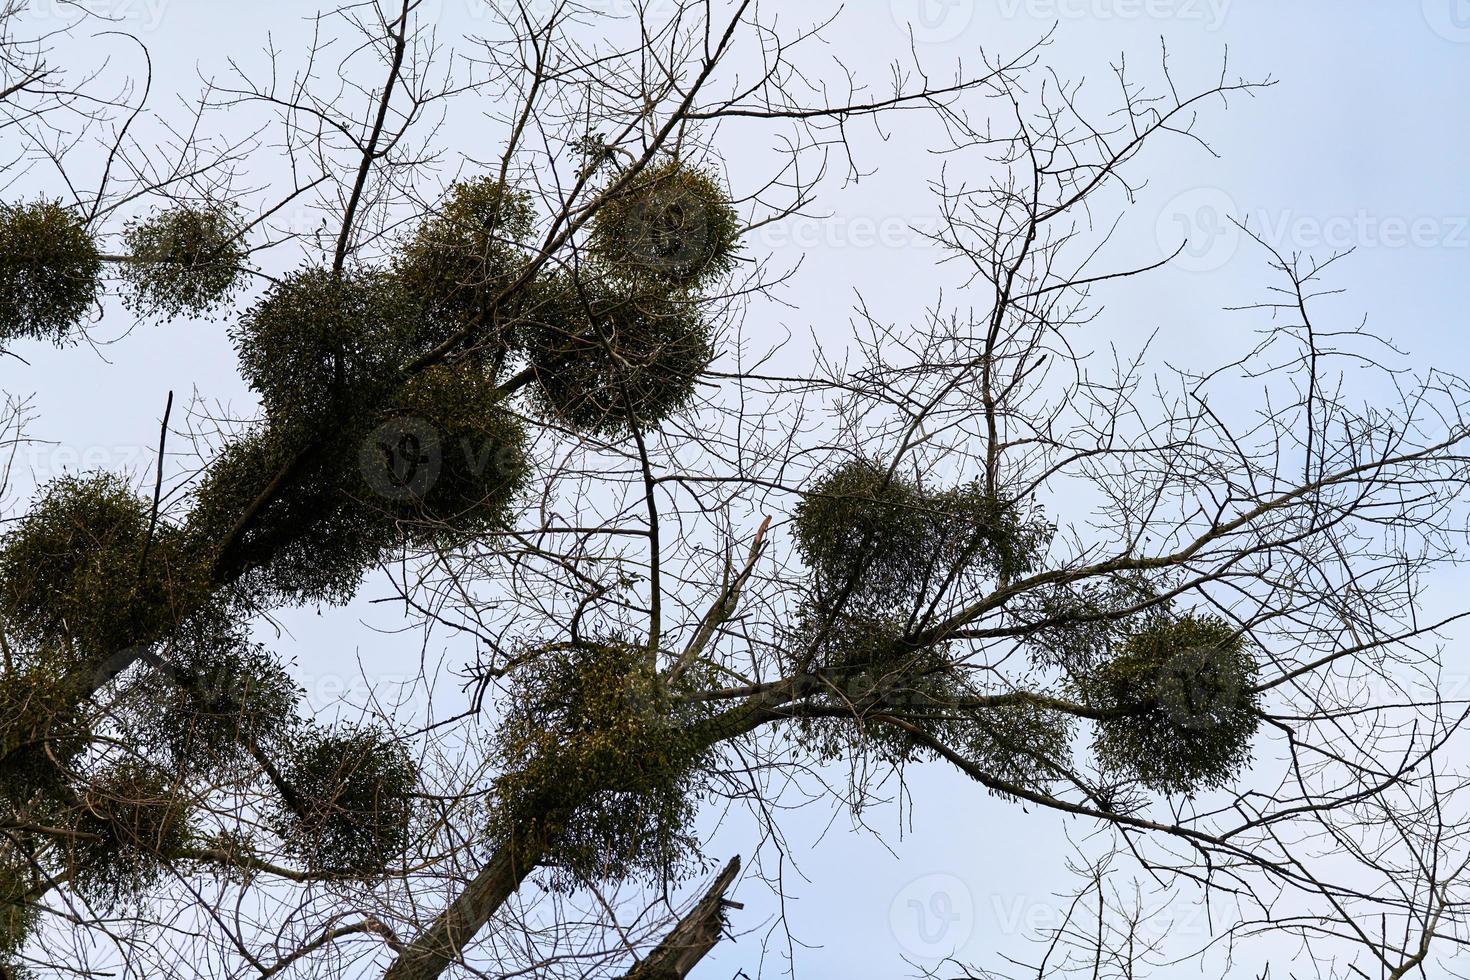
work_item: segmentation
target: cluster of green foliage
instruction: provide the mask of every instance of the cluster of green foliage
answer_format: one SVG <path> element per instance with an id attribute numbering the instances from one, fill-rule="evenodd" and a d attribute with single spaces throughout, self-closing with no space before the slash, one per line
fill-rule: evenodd
<path id="1" fill-rule="evenodd" d="M 892 766 L 931 756 L 908 730 L 885 719 L 896 719 L 951 746 L 1013 784 L 1035 788 L 1047 783 L 1067 748 L 1070 731 L 1062 715 L 1024 702 L 991 706 L 971 696 L 962 669 L 951 660 L 947 643 L 915 640 L 945 597 L 983 586 L 982 580 L 1004 580 L 1037 567 L 1054 528 L 1014 503 L 1000 502 L 974 483 L 938 491 L 861 457 L 834 469 L 815 483 L 796 509 L 794 526 L 797 548 L 812 574 L 812 586 L 791 645 L 816 667 L 827 690 L 818 690 L 820 701 L 846 717 L 803 721 L 800 742 L 826 761 L 869 750 Z"/>
<path id="2" fill-rule="evenodd" d="M 494 842 L 519 848 L 522 854 L 554 870 L 553 883 L 561 886 L 644 877 L 661 880 L 677 876 L 698 850 L 690 828 L 710 753 L 696 726 L 707 712 L 698 702 L 681 697 L 699 684 L 689 673 L 672 686 L 656 672 L 648 648 L 611 639 L 543 650 L 517 673 L 510 709 L 493 741 L 504 770 L 495 783 L 489 831 Z"/>
<path id="3" fill-rule="evenodd" d="M 65 829 L 65 846 L 39 851 L 90 900 L 108 906 L 137 897 L 153 885 L 188 840 L 186 779 L 206 771 L 215 783 L 241 761 L 246 741 L 289 727 L 297 694 L 285 674 L 263 651 L 245 644 L 227 595 L 210 584 L 207 566 L 179 528 L 153 520 L 150 506 L 115 475 L 96 474 L 58 478 L 42 488 L 35 503 L 0 541 L 0 616 L 6 627 L 5 661 L 0 692 L 0 816 L 20 826 L 35 824 Z M 127 720 L 143 755 L 94 771 L 97 733 L 88 694 L 114 661 L 142 650 L 169 650 L 170 660 L 160 671 L 155 653 L 129 675 L 137 686 Z M 6 922 L 21 930 L 32 921 L 6 905 Z"/>
<path id="4" fill-rule="evenodd" d="M 129 714 L 130 729 L 178 772 L 209 775 L 215 782 L 228 781 L 241 771 L 254 745 L 278 748 L 295 728 L 297 707 L 302 693 L 278 660 L 260 644 L 251 642 L 240 627 L 232 627 L 183 636 L 171 645 L 167 663 L 138 672 L 129 692 L 133 707 Z"/>
<path id="5" fill-rule="evenodd" d="M 38 910 L 29 898 L 35 883 L 35 875 L 23 858 L 13 852 L 13 846 L 0 847 L 0 966 L 21 949 L 38 920 Z"/>
<path id="6" fill-rule="evenodd" d="M 0 541 L 0 608 L 9 636 L 38 648 L 48 644 L 72 650 L 77 656 L 94 661 L 130 646 L 152 642 L 195 611 L 206 592 L 206 570 L 176 527 L 159 520 L 150 533 L 151 507 L 114 474 L 59 477 L 42 488 L 34 504 Z"/>
<path id="7" fill-rule="evenodd" d="M 434 317 L 397 276 L 364 270 L 307 269 L 284 278 L 247 313 L 235 335 L 244 374 L 263 400 L 265 422 L 226 445 L 197 489 L 190 523 L 202 541 L 230 538 L 234 571 L 253 573 L 252 581 L 267 594 L 286 601 L 343 601 L 353 593 L 366 570 L 395 544 L 443 540 L 504 525 L 527 474 L 524 429 L 504 405 L 492 371 L 479 358 L 463 356 L 409 373 L 404 368 L 436 343 Z M 236 523 L 249 512 L 248 526 L 237 531 Z"/>
<path id="8" fill-rule="evenodd" d="M 172 319 L 184 314 L 204 315 L 228 303 L 238 291 L 243 281 L 246 248 L 238 230 L 233 209 L 224 205 L 209 203 L 197 206 L 181 205 L 128 224 L 123 236 L 129 255 L 121 270 L 126 305 L 139 316 L 157 316 Z"/>
<path id="9" fill-rule="evenodd" d="M 369 877 L 380 873 L 403 854 L 408 844 L 418 770 L 404 745 L 381 728 L 344 726 L 337 730 L 315 732 L 294 738 L 283 774 L 286 787 L 272 817 L 277 830 L 290 850 L 312 868 Z"/>
<path id="10" fill-rule="evenodd" d="M 1191 615 L 1161 620 L 1129 636 L 1110 659 L 1078 683 L 1084 698 L 1111 714 L 1096 724 L 1094 750 L 1101 763 L 1134 776 L 1141 784 L 1160 792 L 1185 794 L 1226 785 L 1250 760 L 1250 741 L 1259 724 L 1258 695 L 1253 688 L 1259 668 L 1243 635 L 1220 617 Z"/>
<path id="11" fill-rule="evenodd" d="M 529 474 L 523 425 L 503 406 L 503 399 L 476 359 L 465 359 L 455 363 L 434 365 L 413 377 L 392 401 L 386 421 L 375 430 L 373 439 L 365 447 L 372 455 L 362 462 L 362 476 L 413 539 L 446 543 L 508 524 L 512 506 Z"/>
<path id="12" fill-rule="evenodd" d="M 1012 615 L 1027 626 L 1023 634 L 1033 662 L 1045 667 L 1060 668 L 1073 674 L 1090 672 L 1110 653 L 1114 646 L 1142 624 L 1168 611 L 1168 603 L 1162 599 L 1162 584 L 1138 573 L 1129 572 L 1076 582 L 1067 581 L 1029 591 L 1011 606 Z"/>
<path id="13" fill-rule="evenodd" d="M 839 467 L 820 479 L 804 497 L 795 512 L 796 544 L 813 575 L 816 595 L 856 612 L 887 610 L 916 612 L 948 590 L 971 583 L 976 576 L 1010 577 L 1034 568 L 1052 532 L 1051 526 L 1028 517 L 1018 505 L 998 501 L 974 483 L 938 492 L 861 457 Z"/>
<path id="14" fill-rule="evenodd" d="M 17 339 L 49 340 L 59 346 L 71 339 L 90 308 L 100 300 L 104 256 L 79 214 L 59 202 L 40 200 L 30 203 L 0 204 L 0 343 Z M 170 208 L 128 224 L 121 237 L 128 253 L 122 261 L 121 275 L 125 304 L 139 316 L 177 317 L 183 314 L 205 314 L 226 304 L 241 288 L 247 252 L 230 206 L 209 202 Z"/>
<path id="15" fill-rule="evenodd" d="M 109 767 L 93 777 L 81 797 L 68 856 L 74 885 L 92 900 L 108 908 L 135 897 L 154 885 L 164 873 L 168 862 L 190 842 L 189 807 L 177 778 L 156 766 L 132 759 Z"/>
<path id="16" fill-rule="evenodd" d="M 796 648 L 814 652 L 821 684 L 813 690 L 815 704 L 830 706 L 851 717 L 801 719 L 797 726 L 797 743 L 824 762 L 851 758 L 854 752 L 869 752 L 891 766 L 934 757 L 905 729 L 885 720 L 894 717 L 951 747 L 995 777 L 1023 788 L 1042 790 L 1054 775 L 1056 763 L 1068 753 L 1072 729 L 1065 714 L 1026 700 L 987 705 L 972 696 L 945 643 L 917 644 L 908 638 L 904 622 L 896 617 L 858 614 L 843 616 L 810 607 L 801 619 L 803 626 L 794 639 Z"/>
<path id="17" fill-rule="evenodd" d="M 0 773 L 0 811 L 11 814 L 37 810 L 50 811 L 66 794 L 67 769 L 86 748 L 93 734 L 68 680 L 68 660 L 51 648 L 21 657 L 13 653 L 0 684 Z"/>
<path id="18" fill-rule="evenodd" d="M 593 219 L 586 264 L 544 274 L 516 311 L 515 335 L 536 379 L 535 399 L 545 415 L 577 430 L 611 439 L 654 427 L 689 405 L 700 376 L 714 357 L 713 330 L 704 313 L 705 294 L 734 267 L 740 223 L 721 183 L 709 172 L 672 159 L 651 164 L 636 173 L 616 172 Z"/>
<path id="19" fill-rule="evenodd" d="M 554 273 L 546 280 L 532 305 L 519 317 L 518 336 L 537 380 L 536 398 L 544 413 L 580 431 L 610 437 L 653 427 L 689 404 L 700 375 L 714 357 L 711 329 L 696 300 L 682 294 L 659 291 L 629 292 L 620 281 L 587 277 L 572 273 Z"/>
<path id="20" fill-rule="evenodd" d="M 243 376 L 259 395 L 267 418 L 276 426 L 287 430 L 368 413 L 397 385 L 400 370 L 412 353 L 421 321 L 420 307 L 395 278 L 380 272 L 363 269 L 338 271 L 313 266 L 284 276 L 245 315 L 234 333 Z"/>
<path id="21" fill-rule="evenodd" d="M 89 899 L 108 906 L 141 896 L 190 843 L 190 792 L 253 775 L 258 758 L 279 795 L 268 821 L 288 851 L 310 868 L 375 878 L 410 846 L 418 771 L 404 746 L 379 728 L 312 729 L 296 717 L 300 695 L 283 666 L 245 634 L 242 616 L 277 602 L 344 601 L 383 554 L 402 545 L 454 546 L 505 526 L 528 475 L 527 436 L 500 378 L 511 358 L 525 361 L 531 405 L 578 430 L 612 437 L 657 424 L 688 403 L 714 349 L 697 294 L 731 267 L 735 219 L 715 181 L 667 164 L 625 187 L 593 227 L 583 266 L 540 272 L 507 301 L 507 286 L 525 271 L 536 220 L 530 196 L 483 177 L 456 184 L 384 269 L 301 268 L 270 285 L 231 329 L 244 376 L 260 398 L 264 418 L 227 443 L 193 487 L 193 506 L 181 525 L 159 514 L 118 476 L 91 474 L 53 480 L 0 541 L 0 611 L 8 643 L 0 701 L 0 806 L 6 819 L 64 828 L 66 845 L 45 852 Z M 689 728 L 705 714 L 657 676 L 647 650 L 613 641 L 576 647 L 528 668 L 517 708 L 496 737 L 508 774 L 497 783 L 493 835 L 526 834 L 567 883 L 666 873 L 694 848 L 686 831 L 707 754 Z M 247 253 L 232 209 L 208 204 L 161 211 L 125 229 L 124 299 L 136 313 L 166 317 L 220 310 L 238 294 Z M 66 337 L 97 297 L 102 258 L 71 211 L 46 203 L 0 212 L 0 337 Z M 140 748 L 127 762 L 106 762 L 89 692 L 133 662 L 112 705 Z M 32 927 L 29 907 L 1 889 L 8 943 Z"/>
<path id="22" fill-rule="evenodd" d="M 248 575 L 257 592 L 284 601 L 342 601 L 353 593 L 367 568 L 398 544 L 451 544 L 505 525 L 528 473 L 523 425 L 506 407 L 496 378 L 512 349 L 533 367 L 532 399 L 547 415 L 584 432 L 613 436 L 659 423 L 691 400 L 699 374 L 713 357 L 711 331 L 688 287 L 710 281 L 708 271 L 674 284 L 664 275 L 639 284 L 607 263 L 582 273 L 558 270 L 545 273 L 504 310 L 492 308 L 522 265 L 535 220 L 529 195 L 483 176 L 458 183 L 406 241 L 389 270 L 309 268 L 287 275 L 254 304 L 233 332 L 244 376 L 261 398 L 265 420 L 224 447 L 197 488 L 190 526 L 195 542 L 228 541 L 230 554 L 218 556 L 232 578 Z M 733 246 L 732 233 L 721 232 L 723 243 L 710 260 L 718 264 Z M 617 198 L 631 208 L 637 186 Z M 483 357 L 492 334 L 496 356 Z"/>
<path id="23" fill-rule="evenodd" d="M 436 210 L 422 221 L 394 259 L 393 272 L 408 292 L 421 300 L 428 324 L 438 326 L 427 334 L 434 343 L 442 342 L 455 332 L 468 331 L 480 337 L 499 319 L 494 302 L 519 271 L 534 228 L 535 212 L 530 195 L 485 175 L 453 184 Z M 490 338 L 498 356 L 506 339 L 497 331 Z"/>
<path id="24" fill-rule="evenodd" d="M 0 204 L 0 343 L 18 339 L 49 340 L 58 345 L 65 343 L 97 300 L 101 278 L 101 260 L 95 242 L 77 213 L 58 202 L 41 200 L 28 204 Z"/>
<path id="25" fill-rule="evenodd" d="M 591 248 L 608 267 L 630 277 L 659 280 L 677 289 L 696 289 L 708 287 L 733 268 L 741 222 L 720 179 L 711 171 L 673 159 L 649 165 L 636 174 L 621 176 L 622 188 L 609 195 L 595 214 Z"/>
<path id="26" fill-rule="evenodd" d="M 89 899 L 109 906 L 135 896 L 156 882 L 162 868 L 187 838 L 187 807 L 176 780 L 140 757 L 88 775 L 98 734 L 88 694 L 119 663 L 165 639 L 203 637 L 208 625 L 229 618 L 209 584 L 207 569 L 175 526 L 152 518 L 151 507 L 115 475 L 64 476 L 43 486 L 30 510 L 0 539 L 0 618 L 5 624 L 6 655 L 0 692 L 0 816 L 21 826 L 33 824 L 66 829 L 65 847 L 39 849 L 54 874 L 65 874 Z M 170 762 L 172 772 L 194 771 L 196 760 L 183 758 L 189 735 L 181 717 L 165 720 L 172 707 L 168 695 L 148 699 L 138 730 L 151 735 L 139 744 L 140 751 Z"/>

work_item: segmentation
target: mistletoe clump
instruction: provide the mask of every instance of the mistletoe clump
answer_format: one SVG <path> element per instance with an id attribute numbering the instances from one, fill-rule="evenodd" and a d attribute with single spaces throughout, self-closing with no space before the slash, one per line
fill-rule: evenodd
<path id="1" fill-rule="evenodd" d="M 453 363 L 433 365 L 411 378 L 392 400 L 388 419 L 374 430 L 364 442 L 360 465 L 366 498 L 402 522 L 404 531 L 415 539 L 449 543 L 486 530 L 504 527 L 528 474 L 525 431 L 517 418 L 505 409 L 492 376 L 472 358 Z"/>
<path id="2" fill-rule="evenodd" d="M 88 746 L 92 733 L 78 706 L 76 692 L 68 685 L 65 660 L 53 651 L 45 650 L 22 658 L 14 658 L 0 675 L 0 786 L 0 810 L 10 813 L 37 806 L 46 809 L 64 796 L 69 767 Z"/>
<path id="3" fill-rule="evenodd" d="M 140 675 L 131 690 L 135 707 L 131 728 L 148 744 L 157 748 L 180 772 L 213 773 L 227 779 L 246 758 L 250 745 L 278 744 L 292 726 L 301 692 L 284 668 L 262 645 L 254 644 L 237 630 L 221 635 L 211 633 L 177 645 L 170 661 Z"/>
<path id="4" fill-rule="evenodd" d="M 425 339 L 438 342 L 457 330 L 486 326 L 493 315 L 492 303 L 519 266 L 534 227 L 535 211 L 530 195 L 485 175 L 453 184 L 436 211 L 423 220 L 395 260 L 394 271 L 407 291 L 418 297 L 424 305 L 428 323 L 440 326 L 438 333 Z"/>
<path id="5" fill-rule="evenodd" d="M 403 744 L 378 727 L 346 727 L 334 732 L 320 732 L 297 743 L 283 773 L 286 788 L 273 820 L 288 848 L 314 869 L 369 877 L 379 874 L 404 853 L 408 844 L 418 770 Z"/>
<path id="6" fill-rule="evenodd" d="M 243 375 L 260 397 L 268 419 L 284 429 L 305 430 L 360 418 L 372 410 L 396 384 L 398 373 L 412 351 L 421 319 L 419 306 L 390 275 L 362 269 L 339 272 L 323 268 L 305 268 L 285 276 L 245 315 L 235 336 Z"/>
<path id="7" fill-rule="evenodd" d="M 815 576 L 817 592 L 824 597 L 848 596 L 855 606 L 889 606 L 910 595 L 939 560 L 931 544 L 932 502 L 921 486 L 861 458 L 833 470 L 805 494 L 795 513 L 796 544 L 804 560 Z"/>
<path id="8" fill-rule="evenodd" d="M 991 705 L 969 705 L 958 693 L 956 709 L 941 714 L 933 724 L 939 738 L 981 769 L 999 781 L 1020 789 L 1046 793 L 1070 757 L 1073 726 L 1069 715 L 1040 703 L 1025 699 Z"/>
<path id="9" fill-rule="evenodd" d="M 711 172 L 673 159 L 620 178 L 627 186 L 608 196 L 595 215 L 591 248 L 613 269 L 632 277 L 658 280 L 679 289 L 708 287 L 734 266 L 740 222 L 721 181 Z"/>
<path id="10" fill-rule="evenodd" d="M 1114 657 L 1082 682 L 1084 696 L 1111 715 L 1097 723 L 1094 750 L 1103 763 L 1131 773 L 1145 786 L 1163 793 L 1187 793 L 1224 786 L 1249 762 L 1251 738 L 1259 724 L 1258 695 L 1253 689 L 1258 668 L 1243 636 L 1220 617 L 1188 615 L 1144 628 L 1125 641 Z"/>
<path id="11" fill-rule="evenodd" d="M 182 314 L 204 315 L 231 300 L 243 281 L 246 248 L 237 230 L 232 210 L 223 205 L 209 204 L 201 206 L 178 206 L 128 225 L 123 238 L 130 255 L 121 272 L 126 288 L 124 299 L 130 309 L 142 316 L 178 317 Z"/>
<path id="12" fill-rule="evenodd" d="M 513 704 L 493 742 L 506 771 L 495 783 L 495 802 L 489 830 L 493 839 L 554 870 L 554 883 L 561 886 L 623 880 L 631 877 L 668 878 L 697 853 L 697 841 L 689 831 L 710 750 L 695 728 L 705 712 L 695 703 L 679 699 L 686 681 L 673 690 L 655 671 L 648 648 L 611 640 L 544 651 L 519 673 Z"/>
<path id="13" fill-rule="evenodd" d="M 656 291 L 625 295 L 612 288 L 612 283 L 555 273 L 542 288 L 538 299 L 523 314 L 518 333 L 536 380 L 535 397 L 546 414 L 581 432 L 611 437 L 656 426 L 689 404 L 700 376 L 714 357 L 711 328 L 695 302 Z"/>
<path id="14" fill-rule="evenodd" d="M 817 482 L 797 507 L 795 522 L 797 547 L 814 576 L 817 593 L 827 599 L 846 601 L 859 610 L 900 609 L 931 601 L 943 591 L 980 574 L 1007 578 L 1034 566 L 1050 532 L 1049 524 L 1026 518 L 1016 505 L 999 502 L 974 484 L 943 491 L 934 490 L 866 459 L 858 459 L 838 467 Z"/>
<path id="15" fill-rule="evenodd" d="M 0 967 L 4 966 L 8 958 L 18 952 L 35 926 L 39 915 L 37 906 L 28 899 L 35 884 L 35 875 L 13 851 L 13 847 L 0 848 Z"/>
<path id="16" fill-rule="evenodd" d="M 1056 760 L 1066 759 L 1072 731 L 1066 716 L 1038 701 L 987 697 L 969 689 L 962 665 L 952 660 L 947 644 L 915 640 L 904 621 L 894 616 L 834 615 L 818 606 L 810 606 L 801 617 L 802 627 L 793 638 L 795 648 L 813 656 L 818 681 L 810 686 L 818 702 L 839 713 L 834 717 L 802 718 L 797 725 L 797 743 L 826 763 L 866 751 L 892 767 L 935 756 L 922 737 L 950 746 L 990 775 L 1016 787 L 1039 790 L 1056 775 Z"/>
<path id="17" fill-rule="evenodd" d="M 188 804 L 181 794 L 177 779 L 155 767 L 135 760 L 116 764 L 96 775 L 82 793 L 74 828 L 76 834 L 68 854 L 74 883 L 88 897 L 108 908 L 141 894 L 158 882 L 169 862 L 189 843 Z"/>
<path id="18" fill-rule="evenodd" d="M 1135 572 L 1109 574 L 1080 581 L 1066 581 L 1028 590 L 1011 605 L 1012 614 L 1025 626 L 1023 637 L 1032 661 L 1042 667 L 1060 667 L 1073 674 L 1092 672 L 1111 650 L 1141 624 L 1169 610 L 1164 583 Z"/>
<path id="19" fill-rule="evenodd" d="M 351 598 L 366 571 L 397 538 L 391 521 L 381 510 L 368 504 L 357 480 L 359 456 L 355 443 L 340 437 L 329 441 L 314 453 L 302 451 L 297 440 L 268 423 L 234 437 L 215 458 L 197 489 L 185 531 L 198 550 L 219 556 L 223 575 L 245 583 L 256 594 L 289 602 L 343 602 Z M 289 485 L 281 492 L 268 492 L 282 472 L 289 474 Z M 225 539 L 232 539 L 227 555 L 215 551 Z"/>
<path id="20" fill-rule="evenodd" d="M 195 611 L 204 593 L 204 569 L 186 547 L 176 527 L 150 520 L 150 507 L 114 474 L 60 477 L 43 487 L 35 504 L 0 543 L 0 604 L 9 632 L 35 646 L 63 643 L 83 656 L 98 658 L 137 644 L 153 642 Z"/>
<path id="21" fill-rule="evenodd" d="M 66 342 L 96 300 L 101 279 L 101 259 L 96 244 L 77 214 L 59 203 L 43 200 L 28 204 L 0 204 L 0 343 L 18 339 L 44 339 L 60 345 Z"/>
<path id="22" fill-rule="evenodd" d="M 809 602 L 798 618 L 799 625 L 790 638 L 791 648 L 800 652 L 799 662 L 810 660 L 820 681 L 812 687 L 819 699 L 850 717 L 800 719 L 797 726 L 799 743 L 824 761 L 840 759 L 855 747 L 870 747 L 892 760 L 908 755 L 907 740 L 883 723 L 871 720 L 876 716 L 927 714 L 937 709 L 953 686 L 953 669 L 944 644 L 922 644 L 911 641 L 904 620 L 893 616 L 833 612 L 820 604 Z"/>

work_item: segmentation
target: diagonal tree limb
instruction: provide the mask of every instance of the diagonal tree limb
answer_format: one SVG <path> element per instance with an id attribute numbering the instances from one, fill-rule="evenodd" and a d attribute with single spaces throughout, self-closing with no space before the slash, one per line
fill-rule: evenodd
<path id="1" fill-rule="evenodd" d="M 648 956 L 624 976 L 624 980 L 683 980 L 720 940 L 725 926 L 724 909 L 744 907 L 724 898 L 725 893 L 731 888 L 741 867 L 739 855 L 730 860 L 703 896 Z"/>

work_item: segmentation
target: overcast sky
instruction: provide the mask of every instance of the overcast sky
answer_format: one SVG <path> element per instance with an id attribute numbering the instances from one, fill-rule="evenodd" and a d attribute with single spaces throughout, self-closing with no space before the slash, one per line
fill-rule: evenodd
<path id="1" fill-rule="evenodd" d="M 887 64 L 913 41 L 921 57 L 941 70 L 978 53 L 1017 51 L 1055 27 L 1054 42 L 1041 55 L 1063 78 L 1087 78 L 1101 96 L 1119 57 L 1147 76 L 1166 44 L 1172 70 L 1190 84 L 1209 84 L 1228 51 L 1233 73 L 1280 80 L 1273 89 L 1205 112 L 1200 127 L 1219 157 L 1186 140 L 1159 144 L 1134 170 L 1149 178 L 1119 235 L 1124 253 L 1147 260 L 1191 242 L 1176 267 L 1107 293 L 1108 311 L 1092 328 L 1097 344 L 1131 348 L 1157 332 L 1156 357 L 1202 368 L 1239 349 L 1260 322 L 1224 308 L 1258 301 L 1271 281 L 1263 252 L 1230 227 L 1233 216 L 1285 251 L 1358 249 L 1329 284 L 1349 289 L 1330 309 L 1346 327 L 1363 318 L 1409 353 L 1405 363 L 1470 373 L 1465 308 L 1470 236 L 1470 1 L 1438 0 L 854 0 L 832 28 L 829 53 L 881 85 Z M 1023 952 L 1024 931 L 1052 921 L 1052 890 L 1067 888 L 1068 836 L 1081 842 L 1092 828 L 994 799 L 959 776 L 932 766 L 910 772 L 905 805 L 868 812 L 866 832 L 824 799 L 782 821 L 800 864 L 782 867 L 793 943 L 758 931 L 719 948 L 700 976 L 753 975 L 765 947 L 769 972 L 794 952 L 799 975 L 886 978 L 904 973 L 903 956 L 922 963 L 948 953 L 995 966 L 999 952 Z M 864 180 L 826 186 L 817 210 L 831 217 L 764 230 L 750 247 L 802 268 L 778 299 L 750 310 L 747 328 L 844 343 L 859 292 L 880 320 L 902 323 L 941 299 L 964 306 L 955 269 L 942 266 L 911 227 L 933 227 L 937 208 L 926 181 L 939 175 L 940 134 L 915 115 L 857 135 Z M 142 474 L 149 468 L 165 391 L 196 392 L 248 415 L 252 406 L 221 325 L 146 326 L 97 350 L 25 347 L 29 367 L 0 358 L 0 389 L 35 395 L 34 447 L 12 503 L 24 498 L 27 481 L 100 464 Z M 198 77 L 219 70 L 224 57 L 258 50 L 268 38 L 288 54 L 305 31 L 300 0 L 113 0 L 96 5 L 121 17 L 152 49 L 156 107 L 198 90 Z M 417 652 L 360 624 L 387 621 L 360 603 L 347 610 L 299 610 L 283 617 L 291 632 L 276 644 L 296 656 L 312 702 L 325 712 L 358 676 L 401 677 L 416 668 Z M 750 904 L 731 918 L 736 932 L 771 927 L 774 903 L 755 884 L 734 895 Z M 486 29 L 466 0 L 440 0 L 441 36 Z M 749 851 L 751 825 L 734 819 L 716 835 L 713 857 Z M 765 147 L 721 145 L 731 172 Z M 781 16 L 813 20 L 824 3 L 792 0 Z M 1182 911 L 1173 929 L 1186 942 L 1203 921 Z M 103 340 L 123 335 L 126 321 L 110 320 L 96 334 Z M 1466 581 L 1441 578 L 1437 590 L 1463 589 Z"/>

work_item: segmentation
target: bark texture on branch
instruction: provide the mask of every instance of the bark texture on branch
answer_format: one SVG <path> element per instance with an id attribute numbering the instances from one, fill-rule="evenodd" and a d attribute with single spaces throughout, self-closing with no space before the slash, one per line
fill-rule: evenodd
<path id="1" fill-rule="evenodd" d="M 509 844 L 501 846 L 461 894 L 454 899 L 423 932 L 406 947 L 384 974 L 384 980 L 436 980 L 461 954 L 462 950 L 534 869 L 542 855 L 529 853 L 524 841 L 518 849 Z M 696 731 L 709 746 L 738 737 L 785 716 L 780 707 L 792 699 L 791 691 L 773 688 L 702 723 Z M 729 873 L 732 881 L 734 872 L 727 867 L 717 884 Z M 733 863 L 738 871 L 738 857 Z"/>
<path id="2" fill-rule="evenodd" d="M 384 980 L 431 980 L 440 976 L 450 963 L 458 959 L 463 948 L 510 895 L 514 893 L 535 865 L 523 856 L 518 860 L 513 846 L 501 847 L 472 880 L 466 888 L 398 958 L 385 973 Z"/>
<path id="3" fill-rule="evenodd" d="M 730 860 L 700 900 L 652 952 L 625 975 L 624 980 L 683 980 L 720 940 L 724 925 L 724 911 L 726 907 L 741 907 L 736 903 L 727 901 L 724 896 L 734 882 L 742 864 L 737 855 Z"/>

